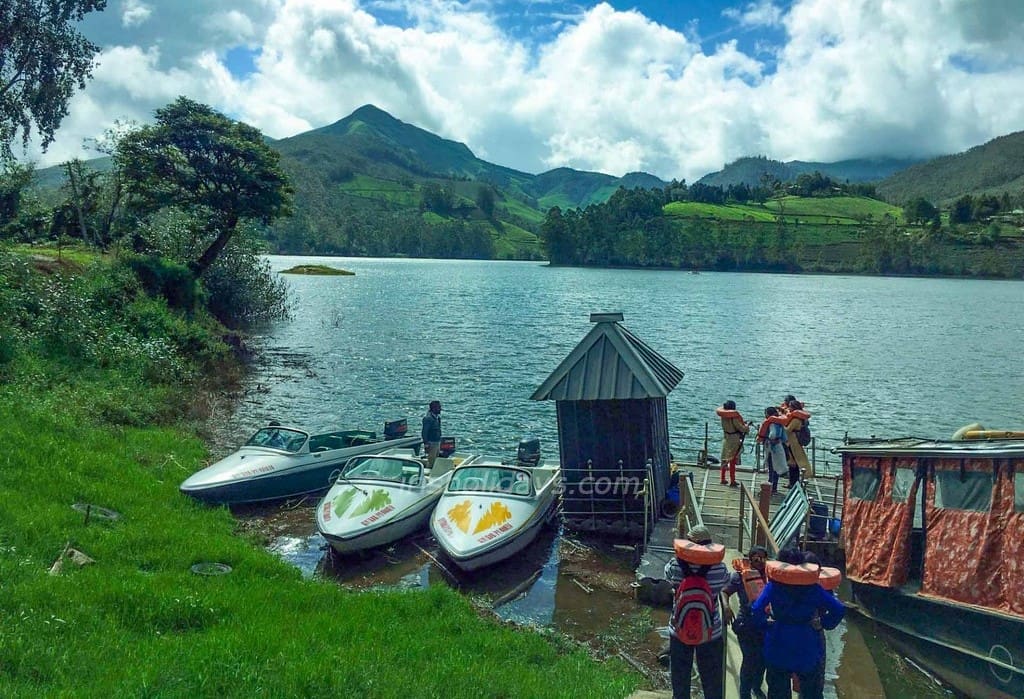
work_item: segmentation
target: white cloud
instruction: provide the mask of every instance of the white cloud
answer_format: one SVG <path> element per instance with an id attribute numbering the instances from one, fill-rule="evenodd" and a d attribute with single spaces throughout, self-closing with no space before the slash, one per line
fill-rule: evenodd
<path id="1" fill-rule="evenodd" d="M 154 110 L 183 93 L 280 137 L 333 123 L 364 103 L 373 103 L 401 119 L 466 144 L 482 158 L 532 172 L 562 165 L 619 174 L 638 169 L 691 181 L 742 155 L 762 154 L 781 159 L 826 160 L 887 155 L 924 156 L 957 151 L 1024 127 L 1024 56 L 1017 46 L 1024 29 L 1024 5 L 991 0 L 907 0 L 897 3 L 868 0 L 796 0 L 784 14 L 771 2 L 749 3 L 732 19 L 745 27 L 773 25 L 785 35 L 770 66 L 726 40 L 709 52 L 693 40 L 693 24 L 683 19 L 678 29 L 660 25 L 637 11 L 621 12 L 602 2 L 571 13 L 563 5 L 534 3 L 519 11 L 545 23 L 544 30 L 519 40 L 502 27 L 515 2 L 389 1 L 389 18 L 401 13 L 400 27 L 374 17 L 384 4 L 344 0 L 154 0 L 129 0 L 122 9 L 149 9 L 148 21 L 127 27 L 117 14 L 85 25 L 86 34 L 106 47 L 92 83 L 72 101 L 72 111 L 43 163 L 59 162 L 116 119 L 148 120 Z M 222 63 L 226 52 L 240 44 L 258 51 L 253 74 L 233 77 Z M 563 18 L 554 32 L 548 22 L 556 15 Z"/>
<path id="2" fill-rule="evenodd" d="M 122 25 L 125 27 L 132 27 L 143 23 L 148 20 L 152 13 L 152 8 L 140 0 L 124 0 L 122 12 Z"/>
<path id="3" fill-rule="evenodd" d="M 750 3 L 741 10 L 734 8 L 727 8 L 722 14 L 737 21 L 742 27 L 759 27 L 763 26 L 772 27 L 777 26 L 781 23 L 784 13 L 782 9 L 774 4 L 771 0 L 762 0 L 758 2 Z"/>

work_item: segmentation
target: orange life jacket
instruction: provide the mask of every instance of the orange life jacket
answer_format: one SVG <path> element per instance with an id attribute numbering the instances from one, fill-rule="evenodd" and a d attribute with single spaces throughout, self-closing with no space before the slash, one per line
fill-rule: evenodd
<path id="1" fill-rule="evenodd" d="M 800 409 L 795 409 L 790 411 L 787 415 L 787 423 L 793 419 L 799 419 L 805 421 L 812 417 L 810 413 L 804 410 Z"/>
<path id="2" fill-rule="evenodd" d="M 778 561 L 769 561 L 766 565 L 766 570 L 770 580 L 786 584 L 807 586 L 819 583 L 820 566 L 808 563 L 798 564 L 789 564 Z"/>
<path id="3" fill-rule="evenodd" d="M 757 437 L 757 441 L 764 441 L 767 437 L 768 429 L 771 424 L 779 424 L 785 426 L 787 423 L 787 418 L 783 416 L 772 416 L 765 418 L 758 430 Z"/>
<path id="4" fill-rule="evenodd" d="M 752 567 L 749 559 L 743 558 L 738 558 L 732 560 L 732 567 L 740 574 L 740 578 L 749 604 L 752 604 L 760 595 L 767 581 L 760 571 Z"/>
<path id="5" fill-rule="evenodd" d="M 842 579 L 841 571 L 837 568 L 824 566 L 820 568 L 819 577 L 819 584 L 826 590 L 830 591 L 836 589 L 839 585 Z"/>
<path id="6" fill-rule="evenodd" d="M 724 559 L 725 547 L 721 544 L 713 544 L 701 545 L 687 539 L 675 539 L 673 543 L 676 557 L 688 563 L 696 565 L 712 565 L 720 562 Z"/>

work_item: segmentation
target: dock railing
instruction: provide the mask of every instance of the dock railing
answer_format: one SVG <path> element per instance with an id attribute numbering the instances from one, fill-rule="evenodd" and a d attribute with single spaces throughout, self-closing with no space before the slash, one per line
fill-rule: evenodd
<path id="1" fill-rule="evenodd" d="M 746 551 L 744 544 L 745 540 L 753 544 L 760 543 L 768 548 L 771 555 L 774 556 L 778 554 L 779 546 L 772 534 L 769 523 L 762 512 L 759 504 L 755 502 L 746 485 L 740 483 L 738 541 L 737 549 L 742 552 Z"/>
<path id="2" fill-rule="evenodd" d="M 721 446 L 721 435 L 720 431 L 712 435 L 710 424 L 706 422 L 702 435 L 683 435 L 673 438 L 676 446 L 671 449 L 673 461 L 702 468 L 718 468 L 718 452 Z M 841 461 L 832 451 L 834 447 L 843 444 L 843 438 L 835 438 L 812 436 L 810 444 L 804 447 L 816 476 L 833 476 L 840 475 L 842 470 Z M 751 434 L 744 441 L 739 469 L 762 471 L 766 461 L 763 445 L 756 442 L 755 435 Z M 754 466 L 749 465 L 752 458 Z"/>

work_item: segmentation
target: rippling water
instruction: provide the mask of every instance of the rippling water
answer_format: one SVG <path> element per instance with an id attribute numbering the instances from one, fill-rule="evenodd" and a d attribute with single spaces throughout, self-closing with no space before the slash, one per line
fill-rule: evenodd
<path id="1" fill-rule="evenodd" d="M 355 271 L 355 276 L 286 276 L 296 306 L 293 319 L 269 327 L 261 342 L 280 360 L 267 366 L 258 400 L 247 403 L 235 418 L 240 438 L 271 417 L 315 429 L 347 427 L 380 428 L 384 420 L 405 416 L 415 431 L 430 399 L 444 403 L 444 432 L 457 437 L 461 447 L 508 454 L 522 435 L 537 434 L 549 456 L 558 447 L 554 403 L 530 401 L 530 396 L 591 328 L 591 311 L 623 311 L 623 325 L 686 373 L 668 399 L 671 448 L 677 455 L 697 448 L 709 419 L 715 436 L 714 408 L 731 397 L 747 419 L 758 420 L 764 408 L 791 392 L 806 402 L 818 440 L 837 443 L 844 434 L 945 437 L 964 424 L 978 421 L 991 428 L 1020 428 L 1024 377 L 1018 366 L 1024 331 L 1023 287 L 1018 282 L 992 281 L 552 268 L 540 263 L 302 257 L 269 257 L 274 271 L 309 261 Z"/>

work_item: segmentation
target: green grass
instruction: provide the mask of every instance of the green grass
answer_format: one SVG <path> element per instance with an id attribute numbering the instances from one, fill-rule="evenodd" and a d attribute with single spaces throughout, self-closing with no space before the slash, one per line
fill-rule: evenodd
<path id="1" fill-rule="evenodd" d="M 355 176 L 339 185 L 339 189 L 349 195 L 362 198 L 373 199 L 406 206 L 417 207 L 420 201 L 420 193 L 399 182 L 360 174 Z"/>
<path id="2" fill-rule="evenodd" d="M 6 439 L 0 458 L 0 500 L 4 503 L 0 538 L 0 697 L 160 696 L 165 697 L 229 696 L 490 697 L 551 696 L 625 697 L 641 680 L 616 660 L 600 665 L 574 644 L 531 631 L 516 630 L 481 616 L 456 592 L 442 586 L 416 592 L 349 592 L 333 583 L 302 579 L 298 571 L 235 533 L 235 522 L 226 509 L 201 506 L 177 492 L 178 483 L 205 463 L 203 444 L 170 428 L 109 428 L 92 418 L 95 385 L 45 387 L 46 382 L 0 386 L 0 424 Z M 68 543 L 96 561 L 81 568 L 66 562 L 59 576 L 47 572 Z M 86 502 L 120 512 L 118 521 L 90 520 L 71 506 Z M 211 578 L 190 573 L 192 564 L 212 561 L 231 565 L 232 573 Z"/>
<path id="3" fill-rule="evenodd" d="M 337 275 L 350 276 L 356 274 L 350 271 L 323 265 L 298 265 L 280 272 L 284 274 L 321 275 L 328 276 L 339 276 Z"/>
<path id="4" fill-rule="evenodd" d="M 671 202 L 664 207 L 665 215 L 676 219 L 694 218 L 727 221 L 776 221 L 781 212 L 787 223 L 811 223 L 849 225 L 861 225 L 867 222 L 882 223 L 887 215 L 898 220 L 902 217 L 902 209 L 877 200 L 860 197 L 796 197 L 788 196 L 781 199 L 773 199 L 762 204 L 733 204 L 721 205 L 692 202 Z"/>

